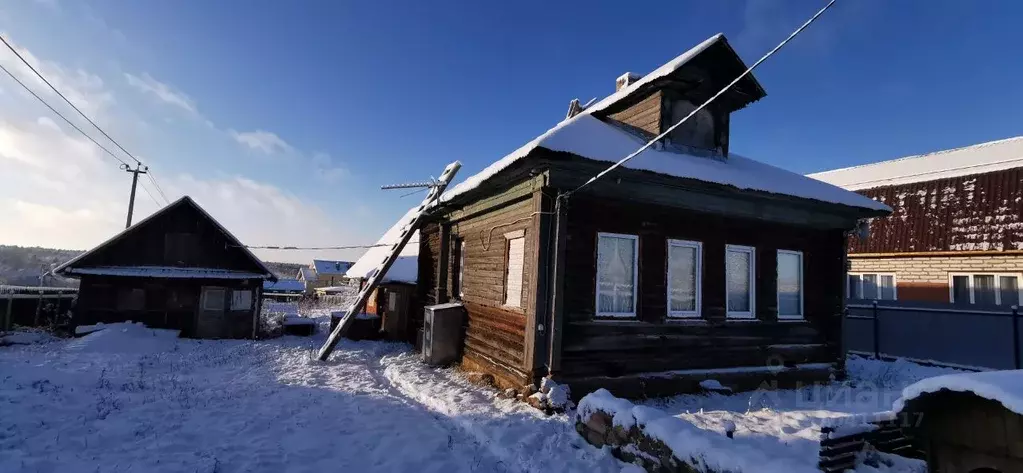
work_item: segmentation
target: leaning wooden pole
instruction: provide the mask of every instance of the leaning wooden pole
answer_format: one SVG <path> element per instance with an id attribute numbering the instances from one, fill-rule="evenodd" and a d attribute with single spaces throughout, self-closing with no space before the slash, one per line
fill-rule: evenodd
<path id="1" fill-rule="evenodd" d="M 320 361 L 326 361 L 358 313 L 362 310 L 368 299 L 392 265 L 397 259 L 414 232 L 418 229 L 426 214 L 439 199 L 441 195 L 460 168 L 461 163 L 456 161 L 446 167 L 438 180 L 430 185 L 430 191 L 413 215 L 412 219 L 401 229 L 399 240 L 392 245 L 389 253 L 379 264 L 375 272 L 367 279 L 356 300 L 348 309 L 319 351 L 317 356 Z"/>

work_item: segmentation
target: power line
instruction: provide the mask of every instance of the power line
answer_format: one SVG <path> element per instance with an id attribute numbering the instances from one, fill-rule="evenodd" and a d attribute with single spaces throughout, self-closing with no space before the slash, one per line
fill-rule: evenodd
<path id="1" fill-rule="evenodd" d="M 165 203 L 169 205 L 170 201 L 162 189 L 156 181 L 153 175 L 151 170 L 147 175 L 158 192 L 163 198 Z"/>
<path id="2" fill-rule="evenodd" d="M 143 183 L 139 183 L 139 184 L 147 194 L 156 204 L 158 208 L 162 208 L 164 204 L 161 204 L 159 200 L 157 200 L 151 192 Z"/>
<path id="3" fill-rule="evenodd" d="M 13 47 L 1 34 L 0 40 L 39 78 L 52 90 L 95 128 L 99 131 L 111 142 L 138 164 L 142 162 L 129 152 L 100 127 L 54 86 Z"/>
<path id="4" fill-rule="evenodd" d="M 110 156 L 118 161 L 123 165 L 128 166 L 128 163 L 113 153 L 108 149 L 99 143 L 75 124 L 54 108 L 1 64 L 0 63 L 0 68 L 17 83 L 43 104 L 77 131 L 84 136 Z"/>
<path id="5" fill-rule="evenodd" d="M 834 4 L 836 0 L 832 0 L 798 28 L 785 39 L 714 95 L 679 121 L 635 151 L 594 176 L 575 189 L 561 194 L 559 198 L 567 198 L 573 193 L 594 182 L 614 170 L 660 141 L 678 127 L 699 112 L 751 72 L 763 62 L 783 47 L 812 23 Z"/>

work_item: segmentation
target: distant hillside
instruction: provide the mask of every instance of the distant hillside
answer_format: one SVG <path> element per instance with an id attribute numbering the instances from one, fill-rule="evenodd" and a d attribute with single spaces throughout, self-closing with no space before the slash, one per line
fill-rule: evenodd
<path id="1" fill-rule="evenodd" d="M 39 276 L 42 271 L 48 271 L 54 266 L 66 262 L 83 252 L 79 250 L 69 250 L 34 247 L 25 247 L 0 245 L 0 284 L 21 285 L 39 285 Z M 60 278 L 48 278 L 44 284 L 50 286 L 61 286 L 76 285 L 77 281 Z"/>

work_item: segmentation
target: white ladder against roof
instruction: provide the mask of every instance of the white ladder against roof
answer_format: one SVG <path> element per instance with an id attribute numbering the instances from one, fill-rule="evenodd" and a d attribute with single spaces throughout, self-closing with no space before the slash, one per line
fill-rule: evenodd
<path id="1" fill-rule="evenodd" d="M 456 161 L 446 166 L 439 179 L 431 184 L 429 193 L 413 214 L 412 219 L 402 228 L 397 242 L 392 245 L 388 254 L 381 262 L 366 281 L 356 300 L 347 310 L 318 353 L 318 358 L 321 362 L 327 360 L 354 318 L 364 307 L 368 299 L 392 265 L 397 259 L 414 232 L 419 228 L 424 217 L 431 207 L 439 198 L 461 166 L 460 162 Z"/>

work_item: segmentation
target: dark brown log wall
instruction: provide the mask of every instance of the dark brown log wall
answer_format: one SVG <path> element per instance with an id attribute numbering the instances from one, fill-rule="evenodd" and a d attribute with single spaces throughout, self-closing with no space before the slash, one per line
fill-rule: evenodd
<path id="1" fill-rule="evenodd" d="M 1023 250 L 1023 167 L 1001 171 L 907 184 L 881 187 L 856 191 L 891 206 L 894 211 L 890 216 L 871 220 L 870 237 L 865 241 L 850 237 L 850 253 L 886 253 L 903 252 Z"/>
<path id="2" fill-rule="evenodd" d="M 654 135 L 661 133 L 662 107 L 662 92 L 659 90 L 650 94 L 649 96 L 638 103 L 617 113 L 609 115 L 610 118 L 627 124 L 643 130 Z"/>
<path id="3" fill-rule="evenodd" d="M 827 231 L 742 220 L 661 207 L 577 196 L 571 199 L 568 214 L 568 244 L 565 312 L 567 321 L 563 340 L 562 373 L 564 377 L 613 376 L 657 371 L 838 361 L 843 287 L 842 247 L 845 240 L 841 231 Z M 639 235 L 638 290 L 637 318 L 629 320 L 594 320 L 597 232 Z M 703 242 L 702 320 L 686 321 L 668 320 L 666 302 L 667 239 L 693 240 Z M 725 244 L 756 247 L 755 281 L 756 321 L 725 320 Z M 804 311 L 806 322 L 776 321 L 776 252 L 779 248 L 804 252 Z"/>

